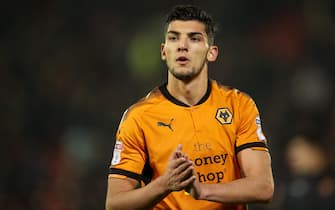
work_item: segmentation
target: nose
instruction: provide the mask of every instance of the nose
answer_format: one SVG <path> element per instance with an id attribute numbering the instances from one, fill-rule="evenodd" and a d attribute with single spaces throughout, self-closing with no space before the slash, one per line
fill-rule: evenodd
<path id="1" fill-rule="evenodd" d="M 184 39 L 180 39 L 179 46 L 178 47 L 178 51 L 188 51 L 188 41 L 185 37 Z"/>

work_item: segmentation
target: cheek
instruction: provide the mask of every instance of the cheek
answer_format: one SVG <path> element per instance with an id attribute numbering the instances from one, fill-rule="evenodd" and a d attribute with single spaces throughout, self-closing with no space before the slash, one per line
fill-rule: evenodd
<path id="1" fill-rule="evenodd" d="M 200 49 L 196 51 L 195 52 L 195 56 L 199 59 L 196 59 L 200 62 L 203 62 L 203 60 L 207 59 L 207 50 Z"/>
<path id="2" fill-rule="evenodd" d="M 167 62 L 171 62 L 173 59 L 173 54 L 171 50 L 167 48 L 165 50 L 165 57 Z"/>

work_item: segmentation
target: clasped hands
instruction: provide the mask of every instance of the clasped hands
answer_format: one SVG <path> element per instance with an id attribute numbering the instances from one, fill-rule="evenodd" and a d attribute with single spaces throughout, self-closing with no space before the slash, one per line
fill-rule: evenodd
<path id="1" fill-rule="evenodd" d="M 168 162 L 166 170 L 163 176 L 166 183 L 167 188 L 169 192 L 185 190 L 185 193 L 191 196 L 196 199 L 199 199 L 200 191 L 200 184 L 196 178 L 193 162 L 189 159 L 187 155 L 182 152 L 182 145 L 179 144 L 178 146 L 171 155 Z"/>

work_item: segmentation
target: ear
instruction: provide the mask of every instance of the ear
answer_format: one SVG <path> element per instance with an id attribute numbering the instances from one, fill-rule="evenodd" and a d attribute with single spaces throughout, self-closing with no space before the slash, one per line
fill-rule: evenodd
<path id="1" fill-rule="evenodd" d="M 165 46 L 165 45 L 163 42 L 161 45 L 161 58 L 162 60 L 166 60 Z"/>
<path id="2" fill-rule="evenodd" d="M 216 60 L 216 59 L 218 55 L 218 47 L 214 45 L 212 45 L 212 47 L 211 45 L 207 54 L 207 60 L 211 62 Z"/>

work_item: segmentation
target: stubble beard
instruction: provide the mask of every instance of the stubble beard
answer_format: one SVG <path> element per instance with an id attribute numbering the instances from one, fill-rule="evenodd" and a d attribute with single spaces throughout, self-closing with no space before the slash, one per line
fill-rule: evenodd
<path id="1" fill-rule="evenodd" d="M 202 62 L 204 63 L 198 68 L 192 67 L 191 71 L 189 72 L 183 73 L 185 72 L 180 72 L 176 71 L 176 68 L 169 69 L 169 71 L 173 76 L 179 80 L 186 82 L 188 82 L 192 80 L 198 76 L 201 72 L 203 69 L 206 62 Z"/>
<path id="2" fill-rule="evenodd" d="M 197 71 L 195 68 L 192 68 L 192 71 L 187 73 L 179 72 L 178 72 L 174 69 L 170 69 L 169 71 L 171 72 L 173 76 L 179 80 L 184 81 L 189 81 L 193 79 L 195 77 L 200 73 L 200 70 Z"/>

